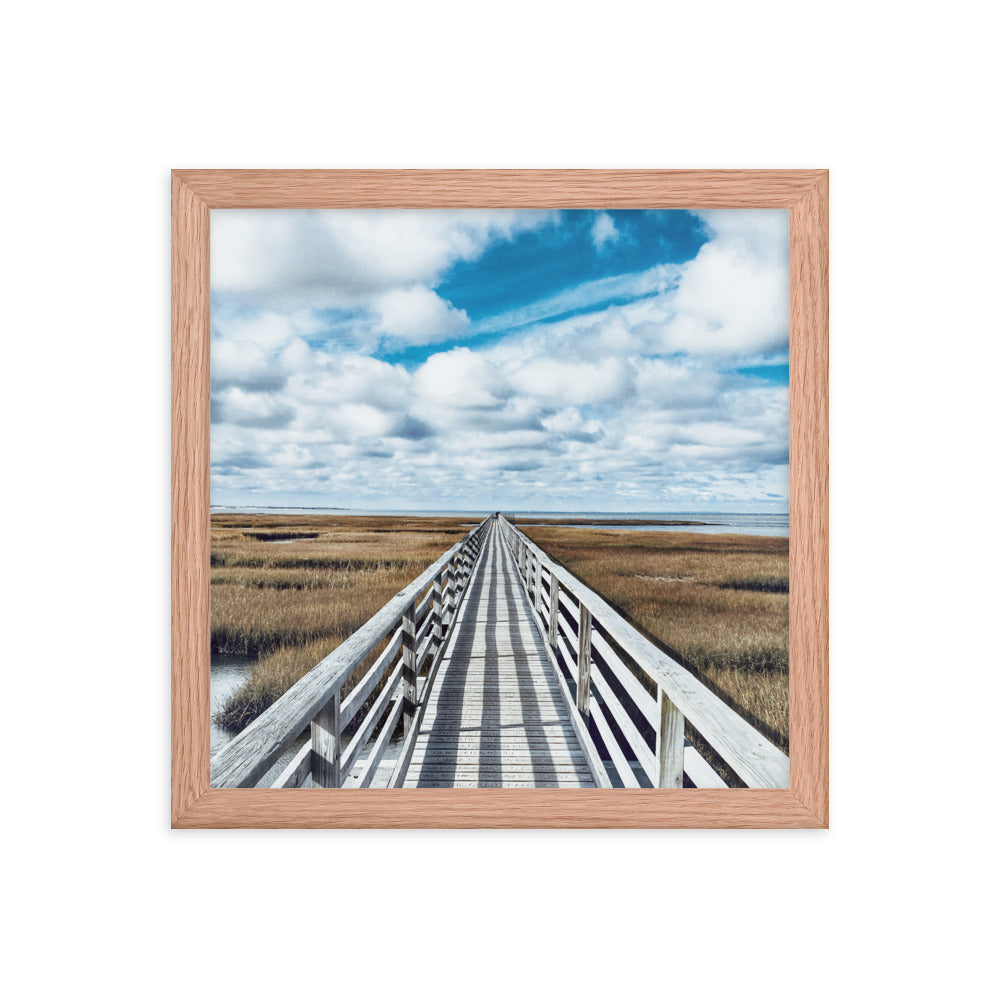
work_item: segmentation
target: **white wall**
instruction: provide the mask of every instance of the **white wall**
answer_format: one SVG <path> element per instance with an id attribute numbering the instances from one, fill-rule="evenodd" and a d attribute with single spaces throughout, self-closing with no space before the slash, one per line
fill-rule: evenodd
<path id="1" fill-rule="evenodd" d="M 979 903 L 995 886 L 995 861 L 986 852 L 997 769 L 986 745 L 996 691 L 995 593 L 992 491 L 996 314 L 980 310 L 995 285 L 997 219 L 985 28 L 974 5 L 851 4 L 367 5 L 177 4 L 20 5 L 5 14 L 4 351 L 6 642 L 7 859 L 8 974 L 23 978 L 13 996 L 291 996 L 312 988 L 345 997 L 379 994 L 372 982 L 420 996 L 631 996 L 856 996 L 978 993 L 991 917 Z M 171 832 L 168 828 L 168 500 L 169 168 L 176 167 L 452 166 L 827 167 L 832 168 L 833 761 L 830 833 Z"/>

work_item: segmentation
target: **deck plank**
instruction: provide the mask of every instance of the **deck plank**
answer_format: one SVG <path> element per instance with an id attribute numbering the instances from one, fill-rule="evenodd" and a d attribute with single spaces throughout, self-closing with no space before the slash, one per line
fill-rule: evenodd
<path id="1" fill-rule="evenodd" d="M 403 787 L 594 787 L 595 783 L 535 622 L 527 594 L 517 574 L 511 554 L 494 523 L 478 561 L 429 698 Z"/>

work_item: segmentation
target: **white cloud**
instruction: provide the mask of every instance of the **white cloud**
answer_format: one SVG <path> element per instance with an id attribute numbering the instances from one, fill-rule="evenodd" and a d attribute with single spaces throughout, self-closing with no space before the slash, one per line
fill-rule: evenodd
<path id="1" fill-rule="evenodd" d="M 666 340 L 673 349 L 701 353 L 747 354 L 787 347 L 789 294 L 788 275 L 788 211 L 732 210 L 701 213 L 713 236 L 685 268 L 670 304 L 675 313 L 666 332 Z"/>
<path id="2" fill-rule="evenodd" d="M 600 439 L 603 435 L 603 431 L 599 422 L 593 419 L 585 420 L 578 409 L 571 407 L 559 411 L 551 416 L 544 419 L 543 424 L 547 430 L 561 438 L 565 439 L 592 442 Z"/>
<path id="3" fill-rule="evenodd" d="M 211 377 L 213 389 L 235 386 L 257 391 L 278 389 L 285 383 L 287 375 L 279 366 L 275 365 L 272 356 L 256 343 L 217 339 L 211 344 Z"/>
<path id="4" fill-rule="evenodd" d="M 641 402 L 663 409 L 687 409 L 710 406 L 718 400 L 722 377 L 713 369 L 687 363 L 672 362 L 657 358 L 637 360 L 636 389 Z"/>
<path id="5" fill-rule="evenodd" d="M 687 264 L 614 279 L 623 289 L 631 288 L 635 301 L 586 312 L 550 324 L 537 323 L 508 339 L 505 349 L 511 354 L 539 351 L 555 353 L 557 343 L 578 358 L 592 360 L 609 356 L 676 354 L 740 357 L 788 349 L 788 212 L 751 210 L 701 213 L 712 237 Z"/>
<path id="6" fill-rule="evenodd" d="M 250 392 L 236 386 L 232 386 L 215 393 L 212 400 L 213 418 L 220 422 L 229 423 L 252 428 L 274 428 L 287 426 L 295 417 L 295 409 L 269 393 Z"/>
<path id="7" fill-rule="evenodd" d="M 545 401 L 575 405 L 597 404 L 622 400 L 632 387 L 630 369 L 620 360 L 612 356 L 589 364 L 561 360 L 555 357 L 538 356 L 519 366 L 510 376 L 512 383 L 519 391 Z"/>
<path id="8" fill-rule="evenodd" d="M 216 310 L 212 318 L 213 331 L 217 337 L 233 342 L 251 342 L 266 350 L 277 350 L 296 337 L 308 336 L 320 330 L 320 323 L 311 311 L 299 309 L 288 313 L 280 313 L 270 310 L 248 313 L 238 313 Z"/>
<path id="9" fill-rule="evenodd" d="M 494 408 L 509 396 L 508 384 L 501 371 L 484 355 L 463 347 L 432 355 L 414 374 L 414 388 L 424 406 L 464 409 Z"/>
<path id="10" fill-rule="evenodd" d="M 211 213 L 211 279 L 213 294 L 291 305 L 307 303 L 311 308 L 345 306 L 365 301 L 368 296 L 394 288 L 431 283 L 456 261 L 477 259 L 491 242 L 510 239 L 519 232 L 538 228 L 557 220 L 558 213 L 543 211 L 381 210 L 216 210 Z"/>
<path id="11" fill-rule="evenodd" d="M 605 509 L 616 502 L 637 510 L 695 508 L 709 502 L 743 506 L 764 495 L 787 496 L 788 390 L 726 374 L 741 364 L 768 362 L 787 351 L 787 213 L 702 213 L 711 237 L 692 261 L 584 283 L 471 327 L 505 334 L 488 347 L 441 350 L 411 372 L 368 355 L 378 345 L 434 344 L 470 333 L 469 317 L 431 288 L 442 270 L 539 220 L 498 213 L 345 213 L 342 219 L 309 218 L 222 221 L 213 213 L 213 258 L 221 276 L 218 301 L 213 297 L 213 489 L 272 502 L 295 495 L 322 504 L 461 506 L 534 506 L 543 495 L 553 507 Z M 234 261 L 214 260 L 217 238 L 242 240 Z M 616 233 L 597 229 L 591 235 L 608 249 Z M 633 301 L 569 315 L 623 297 Z"/>
<path id="12" fill-rule="evenodd" d="M 682 269 L 677 264 L 659 264 L 644 271 L 611 276 L 581 283 L 539 300 L 494 316 L 477 320 L 476 328 L 479 333 L 505 332 L 551 320 L 567 313 L 598 309 L 602 304 L 614 299 L 638 298 L 655 293 L 662 293 L 675 286 Z"/>
<path id="13" fill-rule="evenodd" d="M 470 325 L 466 311 L 456 309 L 427 287 L 419 285 L 404 289 L 393 289 L 376 297 L 373 304 L 379 316 L 379 331 L 390 342 L 401 342 L 405 344 L 430 344 L 458 337 L 465 333 Z"/>
<path id="14" fill-rule="evenodd" d="M 591 230 L 591 237 L 595 248 L 600 252 L 609 244 L 614 244 L 619 241 L 620 235 L 611 216 L 605 212 L 601 212 L 596 217 Z"/>

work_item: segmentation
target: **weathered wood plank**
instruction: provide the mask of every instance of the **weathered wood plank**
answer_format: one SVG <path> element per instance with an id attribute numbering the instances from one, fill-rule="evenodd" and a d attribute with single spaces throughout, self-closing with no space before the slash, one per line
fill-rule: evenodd
<path id="1" fill-rule="evenodd" d="M 595 689 L 600 695 L 606 709 L 621 730 L 651 783 L 655 783 L 657 776 L 656 756 L 640 733 L 619 699 L 598 668 L 592 672 L 592 683 Z"/>
<path id="2" fill-rule="evenodd" d="M 311 761 L 311 772 L 313 783 L 319 787 L 328 788 L 340 787 L 340 768 L 341 746 L 340 693 L 339 688 L 312 721 L 310 727 Z"/>
<path id="3" fill-rule="evenodd" d="M 660 689 L 659 696 L 660 721 L 657 734 L 657 768 L 658 774 L 657 785 L 661 788 L 682 788 L 683 782 L 684 717 L 670 699 L 664 690 Z"/>
<path id="4" fill-rule="evenodd" d="M 354 717 L 374 688 L 390 666 L 394 657 L 401 647 L 402 641 L 402 626 L 395 631 L 389 643 L 368 672 L 344 700 L 341 709 L 341 717 L 342 725 L 347 725 Z"/>
<path id="5" fill-rule="evenodd" d="M 684 746 L 684 772 L 696 788 L 728 788 L 725 782 L 697 750 L 692 746 Z"/>
<path id="6" fill-rule="evenodd" d="M 643 686 L 597 630 L 592 629 L 592 648 L 607 665 L 609 671 L 623 688 L 631 701 L 642 714 L 654 732 L 658 723 L 658 707 L 656 697 Z"/>
<path id="7" fill-rule="evenodd" d="M 368 758 L 363 765 L 358 777 L 351 782 L 351 787 L 367 788 L 371 785 L 383 756 L 403 711 L 403 702 L 401 699 L 396 701 L 372 748 Z"/>
<path id="8" fill-rule="evenodd" d="M 271 787 L 276 788 L 300 788 L 310 778 L 312 746 L 310 742 L 306 742 L 285 768 Z"/>
<path id="9" fill-rule="evenodd" d="M 405 787 L 506 787 L 508 782 L 530 788 L 537 782 L 568 787 L 593 787 L 594 779 L 588 756 L 582 749 L 539 631 L 526 584 L 535 564 L 529 547 L 510 550 L 496 526 L 485 534 L 482 553 L 468 582 L 465 599 L 445 651 L 440 672 L 428 700 L 418 739 L 403 783 Z"/>
<path id="10" fill-rule="evenodd" d="M 636 788 L 640 787 L 629 761 L 622 750 L 614 735 L 599 703 L 595 700 L 591 706 L 591 717 L 609 753 L 616 770 L 624 786 L 628 788 Z"/>
<path id="11" fill-rule="evenodd" d="M 395 667 L 381 692 L 365 717 L 364 721 L 344 751 L 341 763 L 341 774 L 346 775 L 350 772 L 375 728 L 382 719 L 394 697 L 405 702 L 405 696 L 399 690 L 404 673 L 404 663 L 400 662 Z"/>
<path id="12" fill-rule="evenodd" d="M 559 596 L 559 581 L 556 575 L 552 574 L 550 578 L 549 605 L 548 628 L 548 640 L 550 647 L 555 647 L 558 639 L 558 618 Z"/>
<path id="13" fill-rule="evenodd" d="M 434 691 L 435 681 L 448 648 L 454 642 L 459 624 L 464 618 L 467 608 L 466 598 L 468 591 L 463 589 L 457 596 L 458 603 L 455 610 L 455 622 L 446 643 L 437 649 L 433 656 L 422 691 L 414 723 L 405 737 L 399 757 L 388 782 L 389 788 L 401 788 L 405 782 L 414 750 L 423 729 L 423 719 L 428 703 L 430 693 Z M 477 530 L 485 532 L 486 520 Z"/>
<path id="14" fill-rule="evenodd" d="M 581 714 L 586 717 L 589 710 L 591 663 L 591 616 L 586 607 L 581 606 L 580 613 L 580 625 L 578 639 L 578 656 L 577 707 Z"/>
<path id="15" fill-rule="evenodd" d="M 404 730 L 409 730 L 415 718 L 417 707 L 417 675 L 415 633 L 414 608 L 412 602 L 402 613 L 402 641 L 401 658 L 403 685 L 404 712 Z"/>

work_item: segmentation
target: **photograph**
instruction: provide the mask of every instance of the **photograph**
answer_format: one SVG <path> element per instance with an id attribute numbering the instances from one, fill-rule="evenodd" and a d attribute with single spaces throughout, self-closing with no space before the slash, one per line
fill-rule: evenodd
<path id="1" fill-rule="evenodd" d="M 673 1000 L 979 999 L 996 980 L 996 834 L 980 762 L 995 746 L 995 534 L 965 512 L 992 496 L 996 442 L 998 201 L 991 185 L 997 42 L 987 5 L 567 4 L 98 3 L 13 4 L 6 11 L 5 392 L 9 666 L 4 685 L 11 780 L 5 981 L 14 1000 L 66 1000 L 92 988 L 103 999 L 263 1000 L 333 991 L 368 1000 L 404 990 L 416 1000 Z M 319 962 L 315 940 L 330 926 L 338 943 Z M 931 205 L 972 188 L 973 207 Z"/>
<path id="2" fill-rule="evenodd" d="M 710 788 L 789 787 L 789 219 L 788 209 L 328 209 L 212 208 L 210 215 L 211 786 L 217 788 Z"/>

